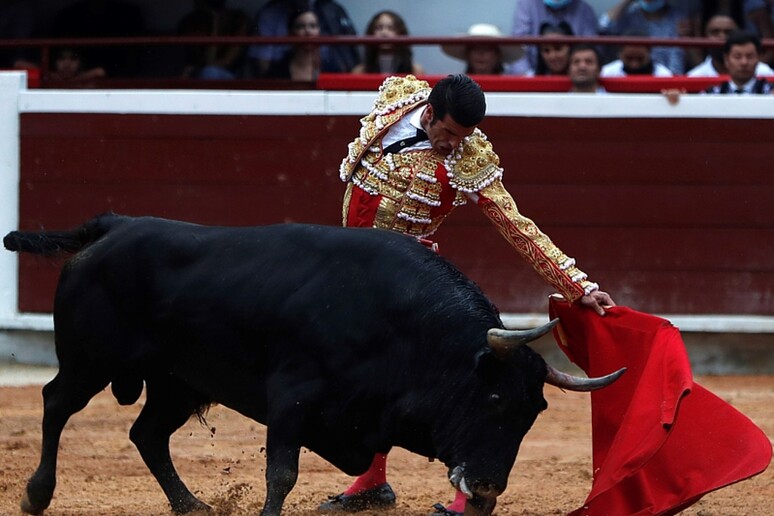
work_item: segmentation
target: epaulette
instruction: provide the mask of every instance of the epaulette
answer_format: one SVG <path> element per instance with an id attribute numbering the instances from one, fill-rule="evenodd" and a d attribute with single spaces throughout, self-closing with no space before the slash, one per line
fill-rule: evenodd
<path id="1" fill-rule="evenodd" d="M 394 76 L 386 78 L 379 88 L 378 94 L 374 104 L 373 115 L 380 116 L 392 112 L 404 106 L 411 105 L 426 100 L 430 93 L 431 89 L 429 85 L 426 81 L 417 79 L 414 75 L 408 75 L 404 77 Z"/>
<path id="2" fill-rule="evenodd" d="M 444 162 L 451 186 L 458 190 L 465 192 L 478 192 L 502 177 L 503 170 L 500 166 L 499 157 L 494 151 L 485 134 L 476 128 L 471 135 L 464 138 L 457 150 L 448 156 Z"/>

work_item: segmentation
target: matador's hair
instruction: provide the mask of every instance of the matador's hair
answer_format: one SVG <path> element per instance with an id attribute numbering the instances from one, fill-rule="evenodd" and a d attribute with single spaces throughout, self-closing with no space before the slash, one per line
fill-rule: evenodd
<path id="1" fill-rule="evenodd" d="M 428 102 L 433 107 L 434 120 L 443 119 L 448 113 L 454 121 L 464 127 L 475 127 L 484 119 L 486 108 L 486 102 L 484 94 L 480 86 L 468 76 L 464 74 L 449 75 L 438 82 L 429 95 Z"/>

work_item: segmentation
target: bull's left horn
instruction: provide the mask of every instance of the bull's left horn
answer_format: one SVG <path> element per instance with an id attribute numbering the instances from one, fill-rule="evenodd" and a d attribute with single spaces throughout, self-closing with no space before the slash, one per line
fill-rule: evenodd
<path id="1" fill-rule="evenodd" d="M 490 346 L 498 357 L 503 357 L 507 355 L 509 351 L 535 340 L 552 330 L 554 326 L 558 323 L 559 319 L 557 318 L 540 327 L 528 330 L 509 330 L 498 328 L 492 328 L 487 331 L 487 341 Z"/>
<path id="2" fill-rule="evenodd" d="M 622 376 L 626 370 L 625 367 L 607 375 L 600 377 L 586 378 L 573 376 L 557 370 L 546 363 L 548 370 L 546 377 L 546 383 L 568 390 L 582 392 L 593 391 L 608 386 Z"/>

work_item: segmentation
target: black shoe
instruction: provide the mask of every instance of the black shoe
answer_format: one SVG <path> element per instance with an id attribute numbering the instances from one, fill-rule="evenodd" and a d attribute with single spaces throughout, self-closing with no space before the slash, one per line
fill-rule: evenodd
<path id="1" fill-rule="evenodd" d="M 391 486 L 387 483 L 380 485 L 360 492 L 352 495 L 341 494 L 330 497 L 328 501 L 319 506 L 318 510 L 322 512 L 357 512 L 372 509 L 386 508 L 394 506 L 396 498 Z"/>
<path id="2" fill-rule="evenodd" d="M 432 505 L 436 512 L 431 513 L 429 516 L 463 516 L 462 512 L 453 511 L 448 509 L 440 503 L 435 503 L 437 504 Z"/>

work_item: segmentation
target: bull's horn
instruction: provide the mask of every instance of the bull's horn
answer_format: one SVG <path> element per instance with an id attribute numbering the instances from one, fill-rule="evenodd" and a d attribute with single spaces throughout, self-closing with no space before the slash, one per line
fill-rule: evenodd
<path id="1" fill-rule="evenodd" d="M 610 374 L 601 377 L 587 378 L 573 376 L 557 370 L 546 363 L 548 370 L 546 377 L 546 383 L 568 390 L 581 392 L 592 391 L 608 386 L 625 373 L 626 367 L 622 368 Z"/>
<path id="2" fill-rule="evenodd" d="M 526 330 L 509 330 L 498 328 L 492 328 L 487 331 L 487 340 L 489 345 L 498 357 L 504 357 L 511 350 L 535 340 L 552 330 L 554 326 L 558 323 L 559 319 L 557 318 L 544 325 L 537 328 Z"/>

